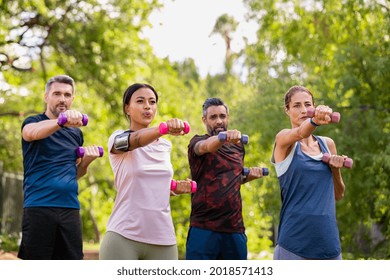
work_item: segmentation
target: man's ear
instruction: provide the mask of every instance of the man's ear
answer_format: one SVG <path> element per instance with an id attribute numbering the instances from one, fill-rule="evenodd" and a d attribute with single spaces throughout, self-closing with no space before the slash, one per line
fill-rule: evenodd
<path id="1" fill-rule="evenodd" d="M 202 120 L 203 124 L 207 125 L 206 124 L 206 117 L 202 116 Z"/>

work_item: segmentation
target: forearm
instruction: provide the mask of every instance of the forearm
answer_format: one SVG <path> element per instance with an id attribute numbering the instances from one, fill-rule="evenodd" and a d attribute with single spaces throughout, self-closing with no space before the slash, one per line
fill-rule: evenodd
<path id="1" fill-rule="evenodd" d="M 223 143 L 224 142 L 219 141 L 218 137 L 216 136 L 211 136 L 206 140 L 198 142 L 196 146 L 195 147 L 195 151 L 197 155 L 202 155 L 208 153 L 212 153 L 218 151 L 218 149 L 222 147 Z"/>
<path id="2" fill-rule="evenodd" d="M 161 136 L 160 132 L 158 127 L 153 127 L 151 128 L 147 128 L 141 129 L 131 133 L 128 140 L 129 142 L 129 150 L 132 150 L 137 148 L 146 146 L 151 143 L 153 142 Z"/>
<path id="3" fill-rule="evenodd" d="M 22 132 L 22 136 L 25 141 L 29 142 L 46 138 L 48 137 L 57 131 L 61 129 L 61 128 L 57 123 L 57 119 L 53 119 L 51 120 L 47 120 L 35 123 L 31 123 L 26 125 L 23 129 Z"/>
<path id="4" fill-rule="evenodd" d="M 79 164 L 77 166 L 77 179 L 79 179 L 85 175 L 87 173 L 89 164 L 93 161 L 89 161 L 89 162 L 83 159 L 84 160 L 81 160 Z"/>
<path id="5" fill-rule="evenodd" d="M 301 123 L 297 130 L 297 139 L 293 139 L 296 140 L 293 142 L 309 137 L 315 130 L 316 128 L 317 127 L 312 124 L 311 125 L 310 119 L 308 119 Z"/>
<path id="6" fill-rule="evenodd" d="M 337 201 L 343 199 L 345 191 L 345 185 L 342 178 L 340 169 L 338 168 L 332 168 L 333 181 L 334 185 L 335 198 Z"/>

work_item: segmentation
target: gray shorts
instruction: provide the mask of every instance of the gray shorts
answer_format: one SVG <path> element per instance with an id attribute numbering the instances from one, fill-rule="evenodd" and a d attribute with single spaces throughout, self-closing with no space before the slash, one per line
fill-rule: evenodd
<path id="1" fill-rule="evenodd" d="M 178 260 L 178 252 L 177 245 L 157 245 L 139 242 L 132 240 L 126 238 L 119 234 L 114 232 L 108 231 L 105 235 L 100 246 L 99 259 L 102 260 Z"/>
<path id="2" fill-rule="evenodd" d="M 274 260 L 308 260 L 289 251 L 278 245 L 275 247 L 274 254 Z M 341 252 L 340 255 L 334 258 L 327 260 L 341 260 L 342 258 Z"/>

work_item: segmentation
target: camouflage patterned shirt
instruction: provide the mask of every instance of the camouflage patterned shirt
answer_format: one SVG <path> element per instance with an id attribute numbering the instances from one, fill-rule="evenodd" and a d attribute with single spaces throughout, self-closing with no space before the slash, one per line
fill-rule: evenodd
<path id="1" fill-rule="evenodd" d="M 219 232 L 233 233 L 243 233 L 245 229 L 242 214 L 242 203 L 240 189 L 242 181 L 241 175 L 245 153 L 243 144 L 231 144 L 227 143 L 214 153 L 207 153 L 201 156 L 197 156 L 194 151 L 195 144 L 199 141 L 205 140 L 211 136 L 207 135 L 195 135 L 191 140 L 188 149 L 188 158 L 191 171 L 192 180 L 197 181 L 197 190 L 192 196 L 192 205 L 190 221 L 190 225 L 192 226 Z"/>

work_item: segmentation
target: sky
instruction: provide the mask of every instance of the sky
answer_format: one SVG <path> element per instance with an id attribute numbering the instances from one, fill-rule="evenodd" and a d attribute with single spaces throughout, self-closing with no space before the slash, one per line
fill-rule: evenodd
<path id="1" fill-rule="evenodd" d="M 243 39 L 244 35 L 252 43 L 255 39 L 255 24 L 246 22 L 244 15 L 246 10 L 244 5 L 241 0 L 163 0 L 164 8 L 152 13 L 149 19 L 153 25 L 153 28 L 144 30 L 144 34 L 150 41 L 156 55 L 162 58 L 168 57 L 170 61 L 182 61 L 186 58 L 193 58 L 202 78 L 208 74 L 222 73 L 223 69 L 225 53 L 225 44 L 223 38 L 219 35 L 215 34 L 211 34 L 217 18 L 225 13 L 234 17 L 236 21 L 240 23 L 233 37 L 232 46 L 232 51 L 239 51 L 244 46 Z"/>

